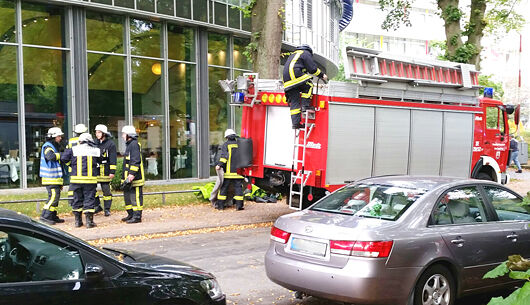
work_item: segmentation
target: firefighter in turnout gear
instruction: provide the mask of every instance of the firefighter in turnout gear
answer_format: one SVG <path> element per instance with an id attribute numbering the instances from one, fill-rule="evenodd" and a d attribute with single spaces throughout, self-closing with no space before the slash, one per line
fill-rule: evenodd
<path id="1" fill-rule="evenodd" d="M 52 225 L 63 222 L 65 221 L 57 216 L 57 207 L 59 202 L 61 190 L 63 185 L 63 171 L 60 162 L 60 152 L 59 154 L 60 143 L 64 134 L 61 129 L 57 127 L 49 128 L 46 138 L 46 141 L 41 150 L 40 163 L 40 176 L 42 179 L 42 184 L 46 187 L 48 194 L 48 200 L 43 209 L 40 218 L 43 222 Z"/>
<path id="2" fill-rule="evenodd" d="M 79 136 L 83 133 L 87 133 L 88 129 L 86 125 L 81 123 L 74 126 L 73 131 L 73 137 L 68 140 L 67 148 L 71 148 L 77 145 L 78 145 L 79 140 Z M 69 203 L 71 207 L 73 203 L 73 197 L 74 193 L 69 186 L 68 193 Z M 68 165 L 69 174 L 71 174 L 71 169 L 70 164 L 66 164 Z"/>
<path id="3" fill-rule="evenodd" d="M 72 207 L 75 218 L 75 226 L 80 227 L 83 225 L 82 214 L 85 214 L 87 228 L 92 228 L 96 226 L 93 220 L 93 216 L 95 212 L 96 202 L 96 197 L 97 179 L 99 175 L 98 164 L 100 161 L 101 152 L 94 142 L 91 135 L 87 133 L 84 133 L 79 136 L 78 144 L 71 148 L 67 148 L 61 156 L 61 161 L 65 163 L 71 162 L 71 180 L 70 189 L 74 192 Z"/>
<path id="4" fill-rule="evenodd" d="M 100 174 L 97 179 L 103 192 L 104 216 L 110 216 L 110 210 L 112 203 L 112 196 L 110 184 L 115 175 L 117 160 L 117 151 L 115 143 L 109 139 L 110 135 L 106 126 L 100 124 L 95 127 L 95 132 L 98 146 L 101 151 L 101 157 L 99 167 Z"/>
<path id="5" fill-rule="evenodd" d="M 122 129 L 122 137 L 126 143 L 126 149 L 124 155 L 124 159 L 122 171 L 123 173 L 122 181 L 124 182 L 124 195 L 125 207 L 128 214 L 122 220 L 129 224 L 141 222 L 143 206 L 143 186 L 145 183 L 145 177 L 140 144 L 138 143 L 136 130 L 134 126 L 124 126 Z"/>
<path id="6" fill-rule="evenodd" d="M 321 78 L 325 81 L 329 78 L 319 69 L 313 59 L 313 52 L 310 46 L 306 45 L 300 45 L 288 58 L 285 64 L 283 72 L 283 77 L 284 89 L 287 101 L 290 107 L 290 111 L 293 129 L 303 128 L 301 121 L 301 112 L 313 109 L 311 105 L 313 86 L 312 80 L 313 76 Z"/>
<path id="7" fill-rule="evenodd" d="M 224 179 L 217 196 L 217 201 L 216 208 L 221 210 L 224 209 L 227 198 L 227 195 L 231 185 L 233 186 L 234 190 L 234 197 L 233 197 L 237 210 L 244 210 L 243 201 L 244 199 L 242 186 L 244 178 L 237 173 L 237 158 L 236 154 L 238 149 L 237 138 L 235 131 L 231 129 L 226 129 L 225 134 L 226 142 L 222 145 L 220 158 L 216 166 L 216 169 L 224 168 Z"/>

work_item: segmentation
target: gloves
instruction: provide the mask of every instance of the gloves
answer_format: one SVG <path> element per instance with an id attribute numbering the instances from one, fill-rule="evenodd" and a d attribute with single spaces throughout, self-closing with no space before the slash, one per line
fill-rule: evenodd
<path id="1" fill-rule="evenodd" d="M 328 81 L 328 77 L 327 74 L 323 74 L 322 78 L 325 83 L 329 82 Z"/>

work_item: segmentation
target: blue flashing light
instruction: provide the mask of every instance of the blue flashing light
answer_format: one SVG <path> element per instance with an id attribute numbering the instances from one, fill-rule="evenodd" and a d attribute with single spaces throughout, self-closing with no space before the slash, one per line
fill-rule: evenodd
<path id="1" fill-rule="evenodd" d="M 493 96 L 493 92 L 494 92 L 493 88 L 489 87 L 485 87 L 487 88 L 484 88 L 484 94 L 483 92 L 484 97 L 488 98 L 492 98 Z"/>
<path id="2" fill-rule="evenodd" d="M 237 92 L 235 93 L 234 94 L 234 102 L 237 103 L 244 103 L 245 94 L 242 92 Z"/>

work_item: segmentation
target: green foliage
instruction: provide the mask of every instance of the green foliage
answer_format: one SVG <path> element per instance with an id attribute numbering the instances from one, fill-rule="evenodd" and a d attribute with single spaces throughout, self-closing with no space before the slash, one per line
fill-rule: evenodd
<path id="1" fill-rule="evenodd" d="M 402 24 L 406 26 L 411 26 L 410 17 L 411 6 L 414 1 L 406 0 L 379 0 L 380 9 L 387 12 L 387 15 L 381 27 L 386 30 L 397 30 Z"/>
<path id="2" fill-rule="evenodd" d="M 484 87 L 489 87 L 493 88 L 494 92 L 493 98 L 499 100 L 503 98 L 504 94 L 504 90 L 501 82 L 496 82 L 491 79 L 493 75 L 479 75 L 479 84 L 481 87 L 479 91 L 480 95 L 482 95 L 484 90 Z"/>
<path id="3" fill-rule="evenodd" d="M 458 22 L 460 21 L 464 14 L 458 7 L 452 5 L 448 5 L 443 11 L 441 15 L 443 19 L 447 22 Z"/>
<path id="4" fill-rule="evenodd" d="M 261 36 L 261 32 L 253 32 L 251 35 L 251 41 L 245 48 L 243 52 L 243 54 L 246 58 L 249 63 L 253 63 L 254 59 L 254 54 L 256 53 L 258 45 L 258 42 Z"/>
<path id="5" fill-rule="evenodd" d="M 122 171 L 123 163 L 123 158 L 118 158 L 116 167 L 115 176 L 110 183 L 112 189 L 115 190 L 120 190 L 121 188 L 121 181 L 123 173 Z"/>
<path id="6" fill-rule="evenodd" d="M 344 82 L 352 82 L 350 79 L 346 78 L 344 66 L 342 62 L 339 65 L 338 73 L 332 80 Z"/>
<path id="7" fill-rule="evenodd" d="M 484 275 L 483 279 L 491 279 L 507 275 L 511 278 L 517 280 L 526 280 L 527 282 L 520 288 L 516 290 L 506 298 L 500 297 L 492 298 L 488 304 L 489 305 L 527 305 L 530 299 L 530 260 L 526 260 L 519 255 L 512 255 L 503 263 Z"/>
<path id="8" fill-rule="evenodd" d="M 248 18 L 252 16 L 252 10 L 255 5 L 257 1 L 258 0 L 250 0 L 246 6 L 240 7 L 239 8 L 241 12 L 242 12 L 245 18 Z"/>
<path id="9" fill-rule="evenodd" d="M 501 35 L 510 31 L 511 30 L 521 30 L 525 24 L 525 20 L 522 15 L 515 12 L 514 7 L 516 5 L 521 1 L 519 0 L 494 0 L 492 7 L 485 16 L 484 21 L 487 23 L 486 30 L 487 33 L 491 33 L 497 36 Z"/>
<path id="10" fill-rule="evenodd" d="M 464 43 L 455 50 L 454 54 L 450 54 L 446 53 L 446 58 L 450 61 L 464 63 L 469 63 L 472 57 L 477 54 L 477 49 L 475 45 L 470 43 Z"/>

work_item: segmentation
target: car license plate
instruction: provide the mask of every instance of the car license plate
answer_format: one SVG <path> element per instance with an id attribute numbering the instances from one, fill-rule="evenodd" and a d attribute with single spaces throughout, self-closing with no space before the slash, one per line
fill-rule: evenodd
<path id="1" fill-rule="evenodd" d="M 292 238 L 291 245 L 290 249 L 293 251 L 309 255 L 318 256 L 324 257 L 326 255 L 327 245 L 326 243 L 317 242 L 315 241 L 297 238 Z"/>

